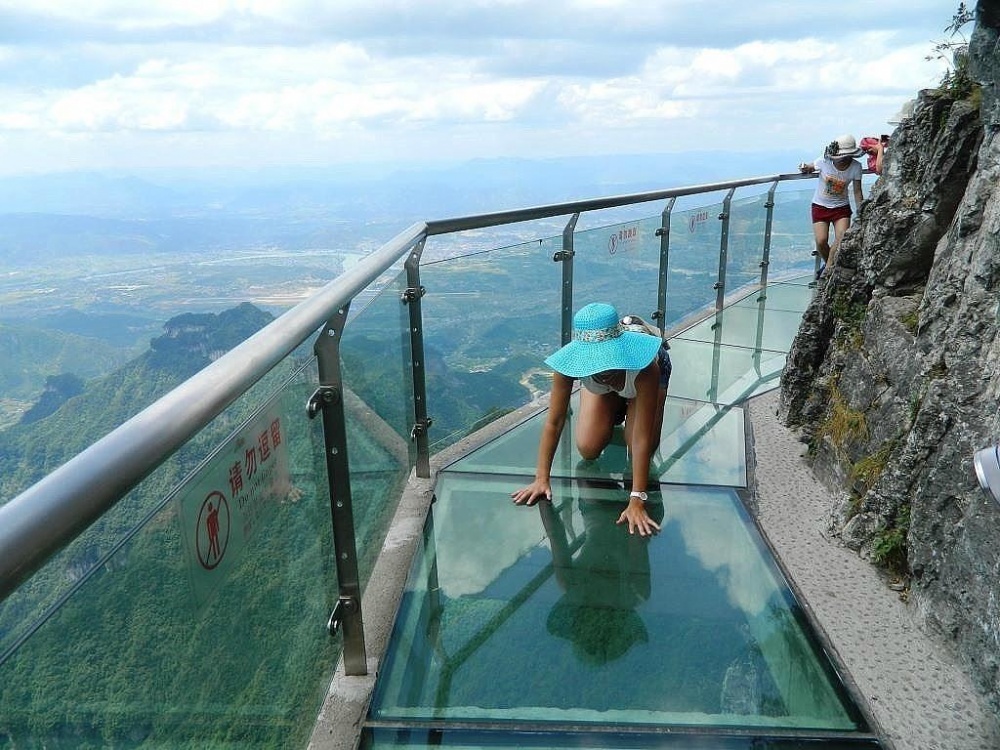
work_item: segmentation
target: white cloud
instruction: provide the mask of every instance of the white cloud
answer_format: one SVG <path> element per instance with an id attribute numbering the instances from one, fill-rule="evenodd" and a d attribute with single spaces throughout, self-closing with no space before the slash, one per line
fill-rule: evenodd
<path id="1" fill-rule="evenodd" d="M 445 58 L 401 59 L 376 59 L 355 44 L 312 48 L 238 48 L 217 50 L 194 47 L 158 51 L 159 56 L 142 61 L 134 70 L 76 88 L 21 96 L 13 108 L 34 112 L 40 126 L 57 130 L 80 131 L 216 129 L 220 127 L 253 130 L 300 130 L 313 133 L 331 123 L 393 119 L 400 121 L 510 121 L 530 102 L 545 83 L 531 80 L 494 80 L 473 75 L 461 61 Z M 18 122 L 10 111 L 0 124 Z M 433 87 L 423 83 L 434 77 Z"/>
<path id="2" fill-rule="evenodd" d="M 455 156 L 454 144 L 460 139 L 475 157 L 540 151 L 559 156 L 575 148 L 639 151 L 712 142 L 743 149 L 778 137 L 810 144 L 823 132 L 886 119 L 908 98 L 940 77 L 943 63 L 924 59 L 948 19 L 927 0 L 911 0 L 895 27 L 876 27 L 891 13 L 830 35 L 817 9 L 764 2 L 746 10 L 715 2 L 567 0 L 540 5 L 523 0 L 342 2 L 333 4 L 311 0 L 212 0 L 159 2 L 38 0 L 26 11 L 21 3 L 0 0 L 0 23 L 10 29 L 0 53 L 0 95 L 4 95 L 0 132 L 36 133 L 39 144 L 62 137 L 107 134 L 285 133 L 302 142 L 355 138 L 355 155 L 386 139 L 406 151 L 406 138 L 420 136 L 408 146 Z M 841 9 L 846 17 L 866 17 L 867 4 L 847 1 Z"/>
<path id="3" fill-rule="evenodd" d="M 696 102 L 671 99 L 657 94 L 656 90 L 643 84 L 640 79 L 619 79 L 612 81 L 570 86 L 560 96 L 559 100 L 567 112 L 588 123 L 602 125 L 610 129 L 620 129 L 637 120 L 669 120 L 695 117 L 700 109 Z"/>

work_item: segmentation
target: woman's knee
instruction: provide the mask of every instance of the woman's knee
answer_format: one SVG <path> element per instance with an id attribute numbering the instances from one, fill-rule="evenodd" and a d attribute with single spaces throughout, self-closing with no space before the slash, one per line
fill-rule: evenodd
<path id="1" fill-rule="evenodd" d="M 605 439 L 601 436 L 593 435 L 577 436 L 577 448 L 582 458 L 589 460 L 596 459 L 603 451 L 607 446 L 610 441 L 610 435 Z"/>
<path id="2" fill-rule="evenodd" d="M 609 421 L 606 425 L 604 422 L 597 423 L 592 421 L 582 429 L 577 429 L 576 440 L 577 449 L 582 458 L 590 460 L 597 458 L 610 443 L 613 431 L 613 427 Z"/>

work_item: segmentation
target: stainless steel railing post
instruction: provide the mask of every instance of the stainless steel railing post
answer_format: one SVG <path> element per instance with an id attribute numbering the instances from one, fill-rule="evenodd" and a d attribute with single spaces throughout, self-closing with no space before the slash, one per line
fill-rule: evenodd
<path id="1" fill-rule="evenodd" d="M 723 209 L 718 218 L 722 223 L 720 238 L 719 260 L 717 281 L 714 287 L 716 291 L 716 303 L 715 307 L 718 315 L 723 310 L 726 291 L 726 275 L 728 260 L 728 254 L 729 232 L 732 197 L 735 191 L 735 186 L 728 191 L 723 203 Z"/>
<path id="2" fill-rule="evenodd" d="M 775 204 L 774 199 L 776 188 L 779 182 L 775 180 L 768 191 L 765 205 L 766 209 L 766 217 L 764 235 L 762 258 L 760 265 L 761 269 L 760 284 L 762 294 L 765 294 L 767 285 L 771 242 L 774 208 Z"/>
<path id="3" fill-rule="evenodd" d="M 338 585 L 338 601 L 328 623 L 331 635 L 342 629 L 345 673 L 349 675 L 367 675 L 367 662 L 361 604 L 361 591 L 354 524 L 340 355 L 340 344 L 350 302 L 329 319 L 313 348 L 318 364 L 319 387 L 308 402 L 307 409 L 310 419 L 321 414 L 322 420 Z"/>
<path id="4" fill-rule="evenodd" d="M 409 435 L 416 445 L 416 476 L 423 478 L 430 478 L 430 456 L 428 432 L 432 422 L 428 414 L 426 400 L 426 374 L 424 358 L 422 301 L 425 290 L 420 281 L 419 263 L 426 240 L 424 236 L 413 249 L 404 264 L 407 275 L 407 288 L 402 297 L 402 303 L 408 306 L 412 379 L 414 400 L 414 422 Z"/>
<path id="5" fill-rule="evenodd" d="M 562 250 L 554 253 L 553 262 L 562 262 L 561 306 L 561 342 L 563 346 L 570 341 L 572 336 L 573 300 L 573 259 L 575 254 L 574 245 L 574 232 L 580 213 L 574 213 L 569 220 L 564 228 L 562 236 Z"/>
<path id="6" fill-rule="evenodd" d="M 723 201 L 723 209 L 718 218 L 722 223 L 720 238 L 719 260 L 717 280 L 714 286 L 716 291 L 715 320 L 712 326 L 714 333 L 714 349 L 711 381 L 707 395 L 711 402 L 715 402 L 718 398 L 719 379 L 721 364 L 721 347 L 724 323 L 723 316 L 726 288 L 726 277 L 727 273 L 729 233 L 732 197 L 736 188 L 731 187 Z"/>
<path id="7" fill-rule="evenodd" d="M 660 240 L 659 276 L 658 285 L 657 308 L 653 315 L 656 324 L 660 329 L 662 335 L 666 328 L 666 292 L 669 264 L 670 226 L 672 211 L 676 201 L 676 195 L 669 200 L 661 215 L 661 226 L 656 233 Z"/>
<path id="8" fill-rule="evenodd" d="M 579 211 L 571 216 L 564 228 L 562 236 L 562 249 L 554 254 L 553 261 L 561 263 L 562 276 L 561 289 L 561 345 L 567 344 L 572 339 L 572 320 L 574 312 L 573 290 L 574 258 L 575 254 L 574 243 L 574 232 L 580 215 Z M 568 470 L 573 450 L 572 429 L 564 429 L 560 438 L 560 447 L 564 469 Z M 572 409 L 569 417 L 572 419 Z"/>

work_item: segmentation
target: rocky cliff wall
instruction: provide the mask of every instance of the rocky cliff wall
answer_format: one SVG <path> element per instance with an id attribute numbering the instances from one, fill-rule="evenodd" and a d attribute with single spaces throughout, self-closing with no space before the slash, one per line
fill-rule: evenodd
<path id="1" fill-rule="evenodd" d="M 945 90 L 921 91 L 912 117 L 896 128 L 884 170 L 843 243 L 829 279 L 819 288 L 794 343 L 782 381 L 779 416 L 808 442 L 815 473 L 840 496 L 839 506 L 831 509 L 830 526 L 843 542 L 892 574 L 923 621 L 953 641 L 977 683 L 1000 709 L 1000 505 L 988 500 L 977 484 L 972 461 L 974 450 L 1000 441 L 1000 136 L 1000 2 L 980 2 L 970 46 L 970 69 L 982 87 L 962 100 Z"/>

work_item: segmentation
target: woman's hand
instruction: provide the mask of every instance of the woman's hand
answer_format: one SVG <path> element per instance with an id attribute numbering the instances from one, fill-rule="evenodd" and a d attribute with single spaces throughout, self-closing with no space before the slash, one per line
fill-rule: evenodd
<path id="1" fill-rule="evenodd" d="M 548 480 L 536 480 L 526 487 L 511 493 L 514 504 L 532 506 L 540 500 L 545 499 L 551 501 L 552 495 L 551 488 Z"/>
<path id="2" fill-rule="evenodd" d="M 642 536 L 650 536 L 660 532 L 660 526 L 648 515 L 644 503 L 637 498 L 630 497 L 628 505 L 618 518 L 617 524 L 627 523 L 630 535 L 637 532 Z"/>

